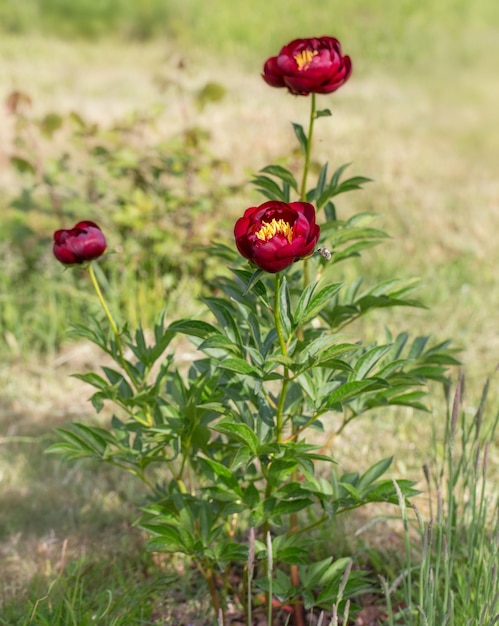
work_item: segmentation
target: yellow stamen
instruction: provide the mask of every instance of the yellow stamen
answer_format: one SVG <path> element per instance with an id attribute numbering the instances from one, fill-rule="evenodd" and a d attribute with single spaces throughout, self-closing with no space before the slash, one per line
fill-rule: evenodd
<path id="1" fill-rule="evenodd" d="M 309 66 L 313 57 L 314 57 L 318 54 L 318 50 L 303 50 L 303 51 L 295 55 L 294 58 L 297 64 L 299 71 L 306 70 Z"/>
<path id="2" fill-rule="evenodd" d="M 278 219 L 277 221 L 274 217 L 271 222 L 263 224 L 259 230 L 255 233 L 258 238 L 263 241 L 267 241 L 277 234 L 279 234 L 287 238 L 288 242 L 292 244 L 293 236 L 293 231 L 291 225 L 283 219 Z"/>

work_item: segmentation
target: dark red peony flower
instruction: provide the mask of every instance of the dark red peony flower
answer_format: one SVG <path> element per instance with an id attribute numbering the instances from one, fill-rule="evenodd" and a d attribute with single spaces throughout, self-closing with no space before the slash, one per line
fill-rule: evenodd
<path id="1" fill-rule="evenodd" d="M 62 263 L 66 265 L 81 264 L 95 259 L 101 256 L 106 249 L 107 245 L 105 237 L 98 225 L 91 221 L 82 221 L 75 225 L 72 229 L 64 230 L 59 230 L 54 233 L 54 242 L 53 251 L 56 258 Z"/>
<path id="2" fill-rule="evenodd" d="M 275 273 L 284 269 L 299 259 L 312 255 L 320 234 L 320 229 L 315 220 L 315 209 L 311 204 L 304 202 L 297 202 L 287 203 L 279 201 L 269 201 L 257 207 L 248 208 L 245 212 L 243 217 L 237 220 L 234 230 L 236 244 L 241 255 L 266 272 Z"/>
<path id="3" fill-rule="evenodd" d="M 331 37 L 319 37 L 321 38 L 299 39 L 294 40 L 282 48 L 278 56 L 269 58 L 265 63 L 263 77 L 268 84 L 275 87 L 287 87 L 290 92 L 297 95 L 307 95 L 311 93 L 321 94 L 334 92 L 349 78 L 352 68 L 350 57 L 342 55 L 340 42 L 336 39 Z"/>

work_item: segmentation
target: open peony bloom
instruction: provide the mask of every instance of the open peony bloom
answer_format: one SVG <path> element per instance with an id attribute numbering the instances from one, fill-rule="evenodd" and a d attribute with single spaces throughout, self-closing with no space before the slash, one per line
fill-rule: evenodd
<path id="1" fill-rule="evenodd" d="M 261 269 L 267 272 L 274 273 L 279 272 L 301 258 L 307 257 L 312 254 L 320 234 L 320 229 L 315 220 L 315 209 L 311 204 L 304 202 L 297 202 L 287 203 L 279 201 L 269 201 L 257 207 L 248 208 L 240 219 L 235 224 L 234 232 L 236 244 L 240 254 Z"/>
<path id="2" fill-rule="evenodd" d="M 297 95 L 307 95 L 311 93 L 324 94 L 334 92 L 349 78 L 352 68 L 350 57 L 342 55 L 340 42 L 336 39 L 331 37 L 319 37 L 321 38 L 299 39 L 294 40 L 282 48 L 278 56 L 269 58 L 264 65 L 263 79 L 270 85 L 276 87 L 287 87 L 290 92 Z"/>
<path id="3" fill-rule="evenodd" d="M 59 230 L 54 233 L 54 241 L 53 252 L 58 261 L 66 265 L 81 264 L 95 259 L 101 256 L 106 249 L 107 245 L 105 237 L 98 225 L 90 221 L 82 221 L 75 225 L 72 229 L 64 230 Z"/>

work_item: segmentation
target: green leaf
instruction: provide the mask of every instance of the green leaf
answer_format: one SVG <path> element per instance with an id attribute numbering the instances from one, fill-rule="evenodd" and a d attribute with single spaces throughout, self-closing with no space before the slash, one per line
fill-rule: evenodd
<path id="1" fill-rule="evenodd" d="M 321 578 L 333 561 L 333 557 L 328 557 L 320 561 L 314 562 L 310 565 L 306 566 L 300 568 L 300 579 L 303 585 L 307 589 L 312 589 Z"/>
<path id="2" fill-rule="evenodd" d="M 213 427 L 215 431 L 229 434 L 237 440 L 247 445 L 250 449 L 252 453 L 257 454 L 258 442 L 257 436 L 249 426 L 243 423 L 234 423 L 230 421 L 223 420 Z"/>
<path id="3" fill-rule="evenodd" d="M 112 386 L 117 388 L 121 398 L 126 399 L 133 397 L 134 393 L 128 381 L 124 378 L 122 374 L 112 369 L 102 365 L 102 370 L 103 370 Z"/>
<path id="4" fill-rule="evenodd" d="M 361 252 L 362 251 L 374 246 L 378 245 L 379 241 L 377 240 L 366 240 L 357 242 L 340 251 L 334 251 L 332 258 L 332 263 L 338 263 L 346 259 L 354 257 L 359 257 Z"/>
<path id="5" fill-rule="evenodd" d="M 319 292 L 312 294 L 309 300 L 305 305 L 305 298 L 303 304 L 301 297 L 295 313 L 295 324 L 299 326 L 316 317 L 325 306 L 330 303 L 331 298 L 342 288 L 343 283 L 334 283 L 322 288 Z M 308 290 L 305 288 L 304 293 Z M 298 306 L 300 306 L 300 310 L 298 310 Z M 308 292 L 305 296 L 308 297 Z"/>
<path id="6" fill-rule="evenodd" d="M 332 222 L 321 226 L 321 234 L 327 241 L 330 246 L 334 248 L 336 253 L 338 247 L 348 242 L 353 241 L 367 240 L 376 242 L 380 240 L 388 238 L 387 234 L 381 230 L 370 227 L 359 227 L 351 225 L 343 224 L 339 222 Z"/>
<path id="7" fill-rule="evenodd" d="M 369 502 L 389 502 L 393 504 L 399 504 L 398 495 L 392 480 L 387 479 L 376 483 L 371 490 L 367 492 L 366 497 Z M 397 483 L 405 499 L 418 495 L 421 492 L 414 487 L 416 483 L 409 480 L 397 480 Z"/>
<path id="8" fill-rule="evenodd" d="M 290 309 L 290 300 L 288 287 L 286 277 L 282 276 L 279 292 L 276 295 L 278 299 L 278 305 L 279 317 L 281 326 L 285 341 L 289 339 L 292 329 L 292 321 Z"/>
<path id="9" fill-rule="evenodd" d="M 198 462 L 208 470 L 208 473 L 213 473 L 215 477 L 233 492 L 242 499 L 243 493 L 239 484 L 238 480 L 232 471 L 230 470 L 224 465 L 212 459 L 202 458 L 198 458 Z"/>
<path id="10" fill-rule="evenodd" d="M 250 483 L 244 491 L 243 498 L 244 503 L 250 508 L 253 508 L 257 507 L 260 501 L 260 493 L 254 484 L 255 483 Z"/>
<path id="11" fill-rule="evenodd" d="M 195 94 L 196 103 L 199 109 L 203 110 L 207 104 L 214 102 L 218 102 L 224 98 L 226 94 L 226 88 L 222 85 L 218 83 L 209 81 Z"/>
<path id="12" fill-rule="evenodd" d="M 270 466 L 268 473 L 268 478 L 272 485 L 279 487 L 287 477 L 291 475 L 297 467 L 298 463 L 297 459 L 293 458 L 281 458 L 273 461 Z"/>
<path id="13" fill-rule="evenodd" d="M 315 117 L 318 118 L 323 117 L 327 117 L 332 116 L 332 111 L 331 113 L 330 109 L 324 109 L 322 110 L 317 110 L 315 114 Z"/>
<path id="14" fill-rule="evenodd" d="M 298 184 L 293 174 L 288 170 L 281 166 L 277 165 L 269 165 L 260 170 L 261 172 L 270 174 L 279 178 L 288 184 L 292 188 L 298 193 Z"/>
<path id="15" fill-rule="evenodd" d="M 313 504 L 313 500 L 309 498 L 298 498 L 291 500 L 278 502 L 277 506 L 275 504 L 271 506 L 268 512 L 271 517 L 286 515 L 297 512 L 309 507 Z"/>
<path id="16" fill-rule="evenodd" d="M 296 123 L 292 123 L 294 131 L 300 145 L 302 151 L 304 155 L 306 155 L 308 144 L 308 140 L 306 136 L 302 126 Z"/>
<path id="17" fill-rule="evenodd" d="M 68 117 L 71 122 L 80 129 L 80 130 L 85 128 L 86 124 L 82 117 L 76 112 L 72 111 L 71 110 Z"/>
<path id="18" fill-rule="evenodd" d="M 203 339 L 212 334 L 221 334 L 219 330 L 209 323 L 199 320 L 182 319 L 174 322 L 169 326 L 169 330 L 176 332 L 201 338 Z"/>
<path id="19" fill-rule="evenodd" d="M 375 380 L 371 380 L 367 380 L 353 381 L 342 384 L 327 398 L 327 406 L 332 408 L 336 405 L 339 405 L 352 399 L 358 396 L 364 392 L 381 386 L 379 381 Z"/>
<path id="20" fill-rule="evenodd" d="M 361 477 L 357 485 L 358 489 L 361 490 L 369 486 L 381 477 L 388 470 L 392 463 L 394 457 L 389 457 L 378 462 L 369 468 Z"/>
<path id="21" fill-rule="evenodd" d="M 338 576 L 338 574 L 343 572 L 347 566 L 351 562 L 351 558 L 347 557 L 343 557 L 338 559 L 329 565 L 326 570 L 321 573 L 320 577 L 315 579 L 315 584 L 320 587 L 323 587 L 329 583 L 334 577 Z"/>
<path id="22" fill-rule="evenodd" d="M 350 495 L 355 503 L 360 503 L 363 499 L 360 491 L 355 488 L 352 484 L 345 482 L 341 482 L 340 481 L 339 486 Z"/>
<path id="23" fill-rule="evenodd" d="M 342 344 L 337 344 L 327 349 L 319 355 L 321 360 L 324 359 L 329 359 L 345 353 L 358 351 L 360 348 L 359 344 L 341 343 Z"/>
<path id="24" fill-rule="evenodd" d="M 10 163 L 19 173 L 23 174 L 28 173 L 33 175 L 36 174 L 36 169 L 34 165 L 29 161 L 23 158 L 16 156 L 10 156 Z"/>
<path id="25" fill-rule="evenodd" d="M 263 270 L 258 269 L 253 271 L 237 268 L 230 269 L 240 281 L 245 288 L 244 292 L 241 294 L 230 293 L 230 297 L 246 305 L 248 304 L 247 294 L 252 291 L 263 301 L 269 309 L 270 305 L 265 284 L 259 278 L 264 274 Z"/>
<path id="26" fill-rule="evenodd" d="M 111 386 L 105 379 L 98 375 L 92 372 L 84 374 L 73 374 L 72 377 L 83 381 L 102 391 L 109 391 Z"/>
<path id="27" fill-rule="evenodd" d="M 159 536 L 147 542 L 147 547 L 148 551 L 155 552 L 178 553 L 189 554 L 192 552 L 183 543 L 177 530 L 173 528 L 169 528 L 164 530 Z M 145 529 L 150 531 L 150 527 L 144 526 Z"/>
<path id="28" fill-rule="evenodd" d="M 297 547 L 290 546 L 280 550 L 274 554 L 274 560 L 277 560 L 282 563 L 293 564 L 299 565 L 307 563 L 309 559 L 310 555 L 309 550 Z"/>
<path id="29" fill-rule="evenodd" d="M 250 182 L 255 185 L 262 194 L 270 199 L 275 200 L 286 202 L 287 200 L 286 195 L 276 182 L 270 178 L 265 176 L 257 176 Z"/>
<path id="30" fill-rule="evenodd" d="M 264 284 L 259 280 L 264 273 L 262 269 L 258 269 L 252 273 L 248 280 L 244 294 L 245 295 L 254 288 L 256 294 L 262 297 L 266 296 L 266 292 Z M 243 275 L 244 270 L 235 270 L 235 273 L 241 278 Z M 246 274 L 250 274 L 247 271 Z"/>
<path id="31" fill-rule="evenodd" d="M 408 354 L 408 359 L 415 359 L 421 356 L 429 340 L 429 336 L 419 336 L 414 339 Z"/>
<path id="32" fill-rule="evenodd" d="M 326 162 L 321 169 L 318 178 L 316 187 L 307 192 L 306 199 L 309 202 L 314 203 L 317 198 L 323 193 L 326 182 L 328 167 L 328 163 Z"/>
<path id="33" fill-rule="evenodd" d="M 360 176 L 356 176 L 348 179 L 344 181 L 336 187 L 334 195 L 338 195 L 348 191 L 360 189 L 363 184 L 370 182 L 372 182 L 372 179 L 366 177 Z"/>
<path id="34" fill-rule="evenodd" d="M 392 346 L 390 345 L 386 345 L 382 346 L 376 346 L 369 350 L 360 357 L 353 367 L 355 373 L 351 376 L 350 380 L 361 380 L 365 378 L 376 364 L 388 353 Z"/>
<path id="35" fill-rule="evenodd" d="M 232 352 L 240 355 L 240 349 L 238 345 L 234 343 L 230 338 L 224 335 L 212 335 L 203 341 L 198 347 L 199 351 L 204 351 L 206 352 L 214 350 L 221 350 L 227 352 Z"/>
<path id="36" fill-rule="evenodd" d="M 90 427 L 77 423 L 73 423 L 68 429 L 56 429 L 56 431 L 65 442 L 55 444 L 48 449 L 46 453 L 56 453 L 63 454 L 68 459 L 72 459 L 88 457 L 95 457 L 99 459 L 103 458 L 109 446 L 117 443 L 112 435 L 106 430 L 95 427 Z"/>
<path id="37" fill-rule="evenodd" d="M 295 363 L 294 359 L 290 357 L 280 354 L 276 354 L 265 359 L 265 365 L 267 366 L 266 371 L 269 371 L 268 364 L 279 364 L 289 368 L 293 367 Z M 270 371 L 276 368 L 272 367 Z"/>
<path id="38" fill-rule="evenodd" d="M 329 200 L 333 197 L 342 193 L 353 190 L 360 189 L 363 184 L 371 181 L 371 179 L 361 176 L 352 177 L 339 184 L 339 179 L 342 173 L 349 164 L 346 164 L 337 169 L 332 178 L 328 186 L 324 190 L 317 200 L 317 208 L 322 207 Z"/>
<path id="39" fill-rule="evenodd" d="M 241 358 L 235 357 L 229 357 L 219 362 L 218 367 L 234 372 L 245 375 L 259 377 L 260 375 L 257 369 Z"/>
<path id="40" fill-rule="evenodd" d="M 329 201 L 324 205 L 324 211 L 327 222 L 335 222 L 337 221 L 337 217 L 336 208 L 333 202 Z"/>
<path id="41" fill-rule="evenodd" d="M 304 312 L 308 306 L 311 298 L 318 284 L 318 281 L 312 281 L 306 286 L 302 292 L 295 309 L 294 317 L 295 323 L 299 324 Z"/>
<path id="42" fill-rule="evenodd" d="M 351 164 L 351 162 L 342 165 L 337 168 L 333 174 L 330 182 L 330 186 L 335 188 L 338 184 L 340 178 L 343 173 Z"/>
<path id="43" fill-rule="evenodd" d="M 207 305 L 216 318 L 219 323 L 219 327 L 223 330 L 223 332 L 239 345 L 242 345 L 240 328 L 236 320 L 236 310 L 232 302 L 224 298 L 211 296 L 202 298 L 201 301 Z"/>
<path id="44" fill-rule="evenodd" d="M 251 451 L 247 446 L 243 445 L 238 448 L 232 461 L 230 465 L 231 470 L 234 472 L 242 467 L 246 469 L 252 460 L 253 455 Z"/>
<path id="45" fill-rule="evenodd" d="M 228 542 L 224 541 L 218 541 L 215 545 L 214 551 L 220 568 L 224 569 L 227 563 L 231 563 L 232 564 L 239 563 L 243 564 L 247 562 L 248 556 L 248 547 L 239 543 Z"/>
<path id="46" fill-rule="evenodd" d="M 109 350 L 107 346 L 107 341 L 106 336 L 102 329 L 99 325 L 96 325 L 94 329 L 87 326 L 73 323 L 68 331 L 73 335 L 82 338 L 84 338 L 95 344 L 105 351 L 109 354 Z"/>
<path id="47" fill-rule="evenodd" d="M 61 128 L 63 123 L 63 119 L 61 115 L 54 113 L 48 113 L 39 122 L 41 133 L 47 137 L 51 138 L 55 132 Z"/>

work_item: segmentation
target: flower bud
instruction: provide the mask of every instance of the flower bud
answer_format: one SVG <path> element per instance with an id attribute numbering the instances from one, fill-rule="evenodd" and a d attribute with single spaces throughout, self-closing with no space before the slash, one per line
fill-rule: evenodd
<path id="1" fill-rule="evenodd" d="M 106 249 L 107 245 L 105 237 L 98 225 L 91 221 L 82 221 L 75 225 L 72 229 L 56 231 L 53 236 L 54 240 L 53 251 L 56 259 L 65 265 L 82 264 L 93 260 L 101 256 Z"/>

